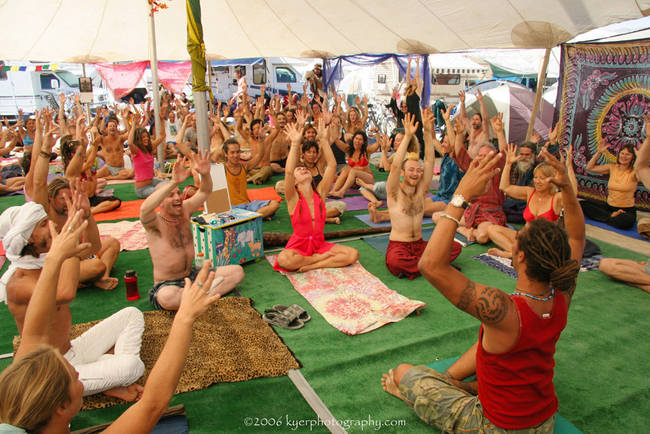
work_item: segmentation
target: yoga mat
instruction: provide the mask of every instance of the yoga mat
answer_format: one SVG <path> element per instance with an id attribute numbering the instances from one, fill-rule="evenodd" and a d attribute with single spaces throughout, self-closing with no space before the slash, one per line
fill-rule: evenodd
<path id="1" fill-rule="evenodd" d="M 109 180 L 107 181 L 107 185 L 113 185 L 130 184 L 135 182 L 134 179 L 129 179 L 125 180 Z"/>
<path id="2" fill-rule="evenodd" d="M 504 258 L 488 254 L 489 253 L 483 253 L 472 257 L 472 258 L 513 278 L 513 279 L 517 279 L 517 274 L 515 270 L 512 266 L 512 261 L 508 258 Z M 602 255 L 596 255 L 588 258 L 583 258 L 580 270 L 582 272 L 594 270 L 598 269 L 600 261 L 603 257 Z"/>
<path id="3" fill-rule="evenodd" d="M 555 415 L 554 430 L 554 434 L 580 434 L 583 432 L 578 429 L 570 422 L 559 414 L 557 412 Z M 440 373 L 444 372 L 460 357 L 454 357 L 453 358 L 437 361 L 426 366 Z"/>
<path id="4" fill-rule="evenodd" d="M 369 245 L 380 252 L 385 255 L 389 242 L 389 234 L 377 236 L 367 237 L 361 238 Z M 433 226 L 428 228 L 422 228 L 422 239 L 428 242 L 433 232 Z M 459 242 L 463 247 L 470 245 L 475 243 L 468 243 L 466 239 L 463 235 L 456 233 L 455 236 L 455 241 Z"/>
<path id="5" fill-rule="evenodd" d="M 379 223 L 375 223 L 370 220 L 370 214 L 360 214 L 358 215 L 354 215 L 354 217 L 371 227 L 390 227 L 391 225 L 390 221 L 383 222 Z M 424 225 L 428 225 L 433 224 L 431 217 L 424 217 L 422 223 Z"/>
<path id="6" fill-rule="evenodd" d="M 121 250 L 131 251 L 143 249 L 147 248 L 146 233 L 139 219 L 135 221 L 121 221 L 113 223 L 102 223 L 98 224 L 98 229 L 102 239 L 110 237 L 114 237 L 120 242 Z"/>
<path id="7" fill-rule="evenodd" d="M 275 200 L 280 202 L 284 199 L 276 192 L 274 187 L 263 187 L 265 188 L 247 189 L 248 196 L 251 201 L 256 200 Z"/>
<path id="8" fill-rule="evenodd" d="M 619 229 L 602 222 L 599 222 L 585 217 L 585 223 L 604 229 L 618 233 L 622 235 L 641 240 L 648 241 L 647 239 L 639 235 L 638 230 L 637 223 L 636 221 L 632 229 L 626 230 Z"/>
<path id="9" fill-rule="evenodd" d="M 291 352 L 271 328 L 251 306 L 251 300 L 247 298 L 233 297 L 224 297 L 194 322 L 192 342 L 175 394 L 203 389 L 215 383 L 244 381 L 261 377 L 273 377 L 287 375 L 289 369 L 299 369 L 300 365 Z M 174 317 L 174 312 L 156 311 L 144 312 L 145 328 L 140 355 L 145 365 L 145 372 L 138 384 L 144 384 L 167 339 Z M 107 407 L 123 403 L 124 401 L 101 394 L 96 394 L 84 398 L 82 410 Z M 72 327 L 71 338 L 78 336 L 97 322 L 77 324 Z"/>
<path id="10" fill-rule="evenodd" d="M 343 201 L 347 207 L 347 211 L 367 210 L 369 201 L 362 196 L 351 196 L 347 197 L 344 197 L 340 199 L 327 199 L 326 203 L 334 201 Z M 382 206 L 386 206 L 383 203 Z"/>
<path id="11" fill-rule="evenodd" d="M 138 199 L 140 200 L 128 201 L 123 201 L 119 208 L 108 212 L 96 214 L 94 216 L 95 221 L 99 222 L 104 221 L 117 220 L 131 218 L 138 218 L 140 213 L 140 208 L 145 199 Z"/>
<path id="12" fill-rule="evenodd" d="M 188 421 L 184 405 L 180 404 L 167 409 L 151 432 L 153 434 L 185 434 L 189 433 Z M 111 422 L 83 429 L 72 431 L 72 434 L 95 434 L 103 432 L 113 423 Z"/>
<path id="13" fill-rule="evenodd" d="M 346 334 L 355 335 L 369 332 L 389 323 L 400 321 L 416 310 L 423 308 L 426 304 L 417 300 L 411 300 L 390 289 L 380 280 L 365 269 L 358 261 L 347 267 L 311 270 L 303 273 L 291 272 L 283 273 L 291 282 L 294 287 L 323 317 L 329 324 Z M 274 265 L 277 259 L 277 255 L 265 257 L 270 264 Z"/>

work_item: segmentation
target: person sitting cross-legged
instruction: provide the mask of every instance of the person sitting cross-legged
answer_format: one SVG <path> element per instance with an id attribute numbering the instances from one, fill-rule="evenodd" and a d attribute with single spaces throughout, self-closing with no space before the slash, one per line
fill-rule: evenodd
<path id="1" fill-rule="evenodd" d="M 450 203 L 436 227 L 419 264 L 422 274 L 457 308 L 479 319 L 481 323 L 478 341 L 445 372 L 441 373 L 427 367 L 402 364 L 385 374 L 382 380 L 384 390 L 405 401 L 423 421 L 445 432 L 506 432 L 510 430 L 527 430 L 542 433 L 552 433 L 558 403 L 553 384 L 555 346 L 567 322 L 567 314 L 575 289 L 585 242 L 585 227 L 583 214 L 564 165 L 544 150 L 543 156 L 558 174 L 552 179 L 562 192 L 565 209 L 566 232 L 555 224 L 542 219 L 535 219 L 519 232 L 513 247 L 513 264 L 518 274 L 515 293 L 509 294 L 497 288 L 473 282 L 449 264 L 449 248 L 463 210 Z M 455 192 L 469 198 L 480 196 L 498 171 L 491 170 L 502 156 L 491 154 L 481 161 L 474 160 Z M 474 374 L 478 377 L 474 384 L 461 381 Z"/>
<path id="2" fill-rule="evenodd" d="M 336 173 L 336 161 L 329 145 L 327 129 L 321 119 L 318 126 L 318 138 L 326 163 L 326 168 L 318 187 L 314 187 L 313 175 L 305 165 L 298 166 L 299 149 L 302 138 L 302 126 L 288 125 L 286 130 L 291 142 L 291 146 L 286 165 L 285 196 L 289 213 L 294 231 L 285 248 L 278 256 L 275 269 L 280 270 L 304 272 L 312 269 L 342 267 L 352 264 L 358 260 L 358 251 L 350 247 L 326 242 L 323 234 L 326 215 L 324 198 L 331 187 Z"/>

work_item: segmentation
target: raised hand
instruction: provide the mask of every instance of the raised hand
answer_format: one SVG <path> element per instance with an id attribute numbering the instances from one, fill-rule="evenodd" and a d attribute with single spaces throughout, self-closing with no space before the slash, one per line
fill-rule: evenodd
<path id="1" fill-rule="evenodd" d="M 298 110 L 296 113 L 296 125 L 300 127 L 304 127 L 305 124 L 307 119 L 307 115 L 305 111 L 303 110 Z"/>
<path id="2" fill-rule="evenodd" d="M 202 176 L 207 176 L 210 172 L 211 165 L 209 157 L 209 150 L 207 150 L 202 154 L 191 153 L 191 170 L 194 170 Z"/>
<path id="3" fill-rule="evenodd" d="M 458 96 L 461 104 L 465 105 L 465 98 L 466 96 L 465 91 L 461 91 L 463 90 L 459 91 Z"/>
<path id="4" fill-rule="evenodd" d="M 474 159 L 457 187 L 456 192 L 463 195 L 467 201 L 486 193 L 490 185 L 489 180 L 500 172 L 499 168 L 492 170 L 501 158 L 501 153 L 495 153 L 492 151 L 485 158 L 480 161 Z"/>
<path id="5" fill-rule="evenodd" d="M 533 132 L 531 135 L 530 141 L 533 143 L 539 144 L 541 142 L 542 138 L 540 134 L 536 131 L 533 131 Z"/>
<path id="6" fill-rule="evenodd" d="M 483 100 L 483 96 L 479 88 L 477 91 L 476 97 L 477 95 L 477 100 L 480 102 L 484 101 Z"/>
<path id="7" fill-rule="evenodd" d="M 503 113 L 497 113 L 497 115 L 496 115 L 490 119 L 490 122 L 495 133 L 498 134 L 503 133 L 504 131 L 503 117 Z"/>
<path id="8" fill-rule="evenodd" d="M 356 96 L 354 99 L 355 106 L 360 106 L 361 102 L 361 98 L 360 100 L 359 96 Z"/>
<path id="9" fill-rule="evenodd" d="M 177 317 L 186 318 L 191 321 L 195 320 L 208 309 L 208 307 L 216 302 L 222 296 L 218 293 L 213 295 L 212 286 L 214 278 L 214 272 L 208 271 L 211 265 L 210 261 L 205 261 L 201 269 L 193 283 L 187 278 L 185 278 L 185 286 L 182 292 L 182 296 L 180 306 L 176 314 Z"/>
<path id="10" fill-rule="evenodd" d="M 433 129 L 435 118 L 432 111 L 431 112 L 430 108 L 426 108 L 422 113 L 422 120 L 424 132 L 425 131 L 429 133 L 434 130 Z"/>
<path id="11" fill-rule="evenodd" d="M 80 236 L 86 228 L 88 223 L 82 216 L 83 212 L 81 210 L 74 213 L 69 213 L 68 218 L 59 234 L 56 230 L 55 225 L 52 221 L 48 221 L 52 241 L 48 256 L 58 256 L 63 259 L 67 259 L 78 255 L 91 247 L 90 242 L 80 243 Z"/>
<path id="12" fill-rule="evenodd" d="M 328 140 L 329 136 L 329 131 L 327 126 L 327 122 L 323 119 L 321 117 L 316 124 L 317 136 L 318 140 Z"/>
<path id="13" fill-rule="evenodd" d="M 407 134 L 412 137 L 415 133 L 420 122 L 416 122 L 415 117 L 411 113 L 407 113 L 405 116 L 403 123 L 405 134 Z"/>
<path id="14" fill-rule="evenodd" d="M 521 159 L 521 155 L 517 155 L 517 147 L 516 145 L 511 143 L 507 146 L 506 163 L 507 164 L 511 165 Z"/>
<path id="15" fill-rule="evenodd" d="M 550 129 L 549 134 L 549 141 L 554 144 L 556 144 L 558 140 L 558 136 L 560 128 L 560 122 L 558 122 L 554 127 Z"/>
<path id="16" fill-rule="evenodd" d="M 83 212 L 83 218 L 88 219 L 91 214 L 91 209 L 89 201 L 87 194 L 87 181 L 76 178 L 74 185 L 70 184 L 71 196 L 71 202 L 72 208 L 76 211 L 78 210 Z M 68 214 L 70 214 L 70 209 L 68 209 Z"/>
<path id="17" fill-rule="evenodd" d="M 302 132 L 303 128 L 301 125 L 300 128 L 295 124 L 287 124 L 285 127 L 285 132 L 292 144 L 295 143 L 300 143 L 302 140 Z"/>
<path id="18" fill-rule="evenodd" d="M 366 104 L 367 106 L 368 100 L 368 96 L 366 95 L 364 95 L 362 100 L 365 106 Z"/>
<path id="19" fill-rule="evenodd" d="M 442 115 L 445 120 L 446 121 L 450 120 L 450 116 L 455 106 L 454 104 L 450 104 L 445 111 L 445 109 L 442 109 L 441 111 Z"/>
<path id="20" fill-rule="evenodd" d="M 650 138 L 650 112 L 649 112 L 645 114 L 644 115 L 644 119 L 646 123 L 645 128 L 646 126 L 646 139 Z"/>
<path id="21" fill-rule="evenodd" d="M 64 93 L 60 93 L 58 96 L 59 101 L 61 106 L 64 106 L 66 102 L 67 99 Z"/>
<path id="22" fill-rule="evenodd" d="M 172 170 L 172 174 L 171 178 L 174 183 L 178 184 L 182 184 L 187 178 L 191 174 L 191 170 L 184 168 L 188 161 L 186 157 L 181 158 L 181 154 L 177 154 L 177 158 Z"/>
<path id="23" fill-rule="evenodd" d="M 606 152 L 607 148 L 607 144 L 606 144 L 605 140 L 602 140 L 598 143 L 597 152 L 602 154 L 602 153 Z"/>
<path id="24" fill-rule="evenodd" d="M 549 180 L 561 190 L 571 186 L 570 179 L 568 174 L 567 169 L 559 160 L 546 150 L 542 150 L 542 156 L 546 162 L 552 166 L 555 171 L 556 175 Z"/>

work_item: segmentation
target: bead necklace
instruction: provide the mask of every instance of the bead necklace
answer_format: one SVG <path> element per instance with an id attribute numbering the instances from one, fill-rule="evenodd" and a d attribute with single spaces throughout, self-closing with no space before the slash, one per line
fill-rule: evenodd
<path id="1" fill-rule="evenodd" d="M 180 220 L 179 218 L 173 219 L 166 218 L 162 213 L 158 213 L 158 214 L 164 221 L 168 223 L 175 224 L 179 222 Z"/>
<path id="2" fill-rule="evenodd" d="M 551 287 L 551 291 L 549 295 L 545 297 L 540 297 L 530 294 L 523 292 L 516 291 L 511 294 L 513 295 L 519 295 L 531 298 L 532 299 L 540 301 L 547 301 L 553 298 L 554 296 L 554 287 Z"/>

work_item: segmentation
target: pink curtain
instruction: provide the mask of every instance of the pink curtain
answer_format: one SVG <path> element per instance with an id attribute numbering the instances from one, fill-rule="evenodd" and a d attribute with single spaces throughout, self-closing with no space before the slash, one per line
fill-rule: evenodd
<path id="1" fill-rule="evenodd" d="M 175 94 L 179 94 L 182 93 L 184 87 L 187 82 L 192 70 L 191 60 L 184 62 L 177 63 L 169 62 L 158 62 L 158 74 L 160 83 L 169 91 Z"/>
<path id="2" fill-rule="evenodd" d="M 108 88 L 113 92 L 115 100 L 121 98 L 129 93 L 135 88 L 142 77 L 146 68 L 149 64 L 149 60 L 124 64 L 113 64 L 107 63 L 101 64 L 95 64 L 96 69 L 106 83 Z"/>

